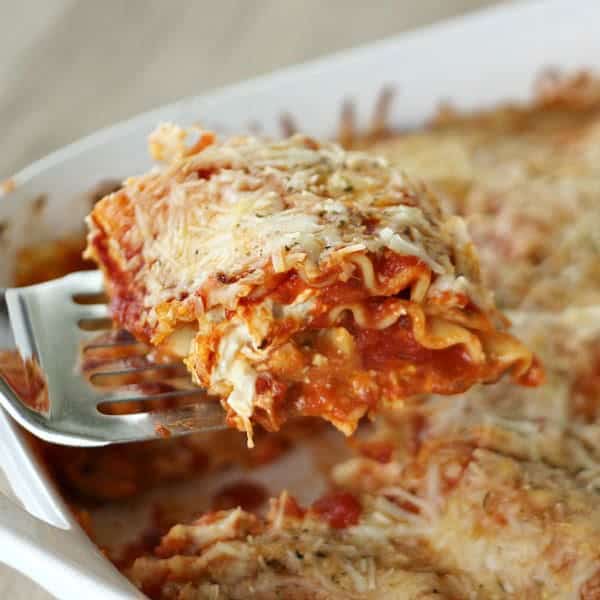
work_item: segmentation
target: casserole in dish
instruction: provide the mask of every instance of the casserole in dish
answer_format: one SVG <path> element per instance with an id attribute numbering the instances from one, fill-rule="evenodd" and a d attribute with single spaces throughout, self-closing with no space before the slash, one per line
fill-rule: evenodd
<path id="1" fill-rule="evenodd" d="M 566 3 L 546 3 L 542 6 L 534 4 L 493 11 L 394 41 L 292 71 L 205 98 L 179 104 L 91 138 L 24 171 L 15 177 L 16 189 L 0 203 L 1 218 L 9 221 L 5 236 L 8 247 L 2 267 L 6 283 L 10 278 L 22 233 L 31 229 L 33 198 L 48 194 L 47 207 L 35 224 L 41 235 L 75 233 L 87 208 L 81 197 L 97 182 L 146 169 L 144 139 L 158 120 L 171 120 L 186 124 L 200 117 L 209 127 L 213 118 L 228 122 L 229 132 L 242 130 L 249 120 L 259 118 L 269 133 L 277 133 L 276 116 L 283 107 L 293 114 L 308 132 L 324 137 L 330 134 L 341 102 L 348 96 L 357 101 L 358 125 L 363 128 L 369 110 L 383 84 L 395 83 L 403 97 L 394 106 L 391 122 L 411 126 L 433 114 L 440 99 L 448 99 L 461 108 L 473 108 L 511 98 L 524 99 L 535 75 L 548 64 L 567 68 L 596 67 L 597 41 L 586 25 L 594 19 L 592 4 L 579 7 L 575 15 Z M 94 592 L 100 597 L 121 593 L 128 598 L 133 592 L 128 583 L 114 574 L 112 567 L 95 552 L 79 530 L 23 440 L 10 423 L 3 421 L 6 460 L 16 456 L 14 467 L 8 461 L 7 470 L 17 492 L 31 512 L 52 523 L 72 529 L 73 545 L 82 544 L 82 555 L 89 556 L 89 564 L 77 565 L 82 578 L 94 572 Z M 521 470 L 535 482 L 550 478 L 550 471 L 497 460 L 490 450 L 474 450 L 468 445 L 448 449 L 448 458 L 474 465 L 483 479 L 489 474 L 505 468 L 508 479 Z M 73 588 L 36 569 L 35 573 L 60 597 L 69 597 Z M 586 571 L 572 576 L 574 595 L 595 574 L 593 556 Z M 455 504 L 460 506 L 460 494 L 478 489 L 481 480 L 464 480 Z M 319 96 L 296 97 L 292 92 L 299 85 L 305 90 L 319 89 Z M 447 449 L 437 448 L 416 467 L 427 468 L 430 459 Z M 411 496 L 404 510 L 413 514 L 418 496 Z M 235 515 L 241 529 L 252 526 L 242 514 Z M 165 538 L 165 559 L 173 549 L 173 538 Z M 438 585 L 450 595 L 454 582 L 442 581 Z M 532 25 L 542 14 L 545 24 L 543 32 Z M 26 569 L 26 563 L 7 556 L 17 568 Z M 338 473 L 339 481 L 361 479 Z M 472 47 L 486 47 L 486 53 L 473 54 Z M 249 94 L 254 100 L 252 114 L 247 112 Z M 115 157 L 114 148 L 132 149 Z M 138 567 L 137 581 L 143 579 L 143 565 Z M 63 217 L 72 213 L 73 221 L 67 224 Z M 364 566 L 369 587 L 369 561 Z M 285 497 L 276 507 L 288 507 Z M 565 522 L 576 525 L 566 512 Z M 516 31 L 528 31 L 527 36 L 515 35 Z M 444 47 L 443 60 L 439 56 L 440 45 Z M 493 572 L 492 564 L 484 566 Z M 399 74 L 397 65 L 404 65 Z"/>

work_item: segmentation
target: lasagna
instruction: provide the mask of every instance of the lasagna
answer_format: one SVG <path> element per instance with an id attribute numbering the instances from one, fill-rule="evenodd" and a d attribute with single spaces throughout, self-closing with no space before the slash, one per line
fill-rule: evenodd
<path id="1" fill-rule="evenodd" d="M 151 152 L 166 166 L 126 181 L 122 188 L 98 202 L 90 215 L 87 253 L 103 270 L 115 321 L 141 340 L 184 360 L 195 382 L 223 401 L 230 424 L 247 432 L 251 445 L 253 423 L 273 432 L 292 416 L 320 416 L 350 435 L 362 417 L 421 393 L 459 393 L 475 383 L 494 381 L 509 370 L 520 383 L 537 384 L 542 376 L 530 352 L 505 330 L 505 323 L 480 281 L 477 257 L 461 220 L 443 212 L 434 193 L 390 166 L 387 160 L 299 135 L 277 142 L 242 136 L 219 144 L 211 133 L 199 132 L 191 148 L 184 144 L 187 133 L 174 125 L 163 125 L 151 137 Z"/>
<path id="2" fill-rule="evenodd" d="M 153 599 L 237 598 L 315 598 L 330 599 L 347 598 L 468 599 L 545 598 L 591 600 L 598 597 L 600 577 L 600 514 L 596 493 L 572 472 L 537 461 L 522 459 L 458 438 L 437 438 L 403 465 L 389 466 L 367 461 L 358 469 L 346 469 L 345 478 L 339 476 L 339 487 L 304 509 L 285 493 L 272 502 L 271 511 L 264 520 L 239 508 L 205 514 L 197 520 L 172 527 L 158 543 L 152 555 L 138 558 L 126 572 L 136 585 Z M 356 489 L 367 482 L 369 491 Z"/>
<path id="3" fill-rule="evenodd" d="M 245 451 L 243 434 L 234 430 L 103 448 L 58 448 L 36 441 L 59 485 L 93 538 L 111 560 L 153 600 L 261 598 L 332 599 L 348 598 L 465 599 L 597 600 L 600 596 L 600 328 L 597 230 L 599 177 L 600 85 L 588 75 L 572 75 L 564 81 L 546 78 L 537 99 L 528 106 L 504 106 L 468 116 L 445 110 L 424 129 L 371 139 L 347 138 L 355 147 L 373 148 L 416 179 L 425 179 L 442 202 L 464 217 L 482 260 L 482 276 L 523 341 L 545 365 L 545 383 L 537 387 L 514 386 L 508 378 L 449 397 L 433 395 L 382 406 L 373 423 L 362 423 L 355 435 L 347 439 L 328 432 L 341 446 L 318 452 L 309 484 L 282 491 L 281 471 L 290 463 L 272 464 L 278 470 L 268 482 L 255 468 L 290 453 L 304 454 L 306 445 L 322 446 L 315 420 L 307 420 L 299 430 L 291 420 L 275 433 L 256 430 L 254 451 Z M 238 484 L 212 496 L 232 467 L 241 467 L 244 481 L 267 485 L 271 508 L 251 506 Z M 185 154 L 181 131 L 169 127 L 153 140 L 156 155 Z M 128 529 L 151 507 L 149 526 L 124 547 L 114 529 Z M 12 354 L 0 354 L 0 365 L 15 382 L 24 375 Z M 105 517 L 116 521 L 124 509 L 126 515 L 112 530 Z M 321 497 L 321 475 L 332 489 Z"/>
<path id="4" fill-rule="evenodd" d="M 539 81 L 537 98 L 531 105 L 509 105 L 472 115 L 462 115 L 446 107 L 425 129 L 395 135 L 378 141 L 369 148 L 387 157 L 391 164 L 401 166 L 410 176 L 425 179 L 437 192 L 446 206 L 464 217 L 480 258 L 484 283 L 494 291 L 499 308 L 556 311 L 568 306 L 592 306 L 600 302 L 600 269 L 598 237 L 600 178 L 598 163 L 600 143 L 600 86 L 597 79 L 584 72 L 561 78 L 550 72 Z"/>

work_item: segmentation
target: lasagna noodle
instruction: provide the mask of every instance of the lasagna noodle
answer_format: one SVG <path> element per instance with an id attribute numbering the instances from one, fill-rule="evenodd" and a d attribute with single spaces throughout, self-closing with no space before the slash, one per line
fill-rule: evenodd
<path id="1" fill-rule="evenodd" d="M 245 137 L 218 144 L 204 134 L 202 148 L 177 152 L 163 170 L 128 180 L 121 190 L 104 198 L 91 213 L 87 253 L 104 271 L 115 320 L 139 338 L 183 358 L 197 383 L 222 399 L 231 423 L 251 435 L 253 421 L 275 430 L 292 414 L 321 415 L 349 434 L 363 415 L 378 409 L 379 399 L 400 400 L 422 392 L 453 393 L 478 382 L 495 380 L 508 369 L 521 378 L 532 368 L 532 355 L 503 329 L 504 325 L 479 279 L 478 262 L 461 220 L 444 214 L 435 198 L 422 184 L 411 182 L 381 159 L 298 136 L 276 143 Z M 322 334 L 330 340 L 325 353 L 307 349 Z M 340 366 L 342 357 L 353 369 L 341 369 L 337 378 L 328 362 Z M 273 370 L 284 352 L 292 367 Z M 396 340 L 397 348 L 383 342 L 387 334 Z M 336 392 L 346 374 L 353 381 Z M 382 331 L 378 345 L 373 332 Z"/>

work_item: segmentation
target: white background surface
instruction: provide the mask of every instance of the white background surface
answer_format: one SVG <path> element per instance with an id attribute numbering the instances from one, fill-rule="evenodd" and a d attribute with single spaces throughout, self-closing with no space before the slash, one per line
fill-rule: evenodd
<path id="1" fill-rule="evenodd" d="M 100 2 L 69 0 L 23 0 L 19 2 L 0 2 L 0 148 L 0 180 L 45 154 L 96 129 L 174 99 L 193 94 L 343 48 L 364 43 L 443 18 L 494 3 L 490 0 L 405 0 L 366 2 L 362 0 L 222 0 L 218 2 L 111 0 Z M 50 597 L 23 577 L 0 566 L 0 598 L 46 600 Z"/>

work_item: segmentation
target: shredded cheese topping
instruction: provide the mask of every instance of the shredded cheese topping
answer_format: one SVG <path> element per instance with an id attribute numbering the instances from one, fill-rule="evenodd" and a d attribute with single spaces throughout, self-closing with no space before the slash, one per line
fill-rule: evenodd
<path id="1" fill-rule="evenodd" d="M 213 135 L 202 131 L 192 147 L 185 147 L 186 131 L 165 123 L 151 137 L 151 152 L 167 164 L 161 169 L 127 180 L 123 188 L 99 201 L 89 218 L 88 253 L 104 270 L 118 321 L 146 340 L 184 359 L 196 382 L 223 399 L 234 424 L 251 435 L 257 400 L 256 384 L 274 352 L 297 333 L 313 326 L 333 284 L 352 286 L 359 280 L 365 293 L 360 300 L 331 307 L 326 325 L 333 328 L 345 313 L 352 314 L 358 326 L 382 330 L 409 316 L 416 343 L 433 351 L 464 344 L 471 362 L 481 365 L 507 357 L 503 371 L 513 366 L 522 374 L 531 366 L 531 355 L 512 339 L 495 336 L 495 316 L 490 294 L 480 285 L 478 261 L 461 219 L 446 214 L 425 185 L 409 180 L 380 157 L 346 150 L 299 135 L 276 143 L 246 136 L 216 143 Z M 389 297 L 409 292 L 409 300 L 398 301 L 396 309 L 376 315 L 365 299 Z M 347 434 L 354 430 L 357 420 L 369 410 L 365 399 L 362 406 L 343 417 L 326 416 Z M 276 299 L 278 284 L 291 273 L 300 280 L 304 289 L 288 298 Z M 269 427 L 277 427 L 272 398 L 262 398 L 261 405 L 270 415 Z M 472 377 L 477 381 L 499 377 L 501 371 Z M 411 259 L 398 268 L 388 261 Z M 364 383 L 356 393 L 366 394 Z"/>

